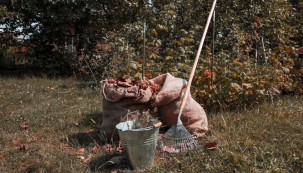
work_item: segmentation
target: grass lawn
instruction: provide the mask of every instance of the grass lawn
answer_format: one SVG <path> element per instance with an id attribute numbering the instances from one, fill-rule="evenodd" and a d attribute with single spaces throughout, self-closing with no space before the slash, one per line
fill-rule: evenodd
<path id="1" fill-rule="evenodd" d="M 17 78 L 13 77 L 0 77 L 0 172 L 106 172 L 110 172 L 118 169 L 118 172 L 130 172 L 119 165 L 103 165 L 113 157 L 114 153 L 106 151 L 98 135 L 102 120 L 102 97 L 100 91 L 92 81 L 79 80 L 72 78 L 61 78 L 53 79 L 30 77 Z M 267 172 L 303 172 L 303 96 L 277 98 L 273 103 L 264 103 L 252 110 L 244 111 L 223 112 L 209 117 L 209 127 L 212 134 L 198 141 L 203 147 L 207 142 L 218 141 L 217 150 L 204 149 L 204 152 L 191 156 L 180 156 L 168 158 L 160 161 L 156 157 L 156 162 L 152 168 L 145 170 L 145 172 Z"/>

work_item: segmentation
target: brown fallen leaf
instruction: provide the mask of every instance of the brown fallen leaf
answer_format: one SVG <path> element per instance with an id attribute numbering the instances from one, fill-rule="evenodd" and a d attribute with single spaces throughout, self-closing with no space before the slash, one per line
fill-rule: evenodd
<path id="1" fill-rule="evenodd" d="M 207 149 L 211 150 L 215 150 L 219 148 L 216 147 L 211 147 Z"/>
<path id="2" fill-rule="evenodd" d="M 84 156 L 78 156 L 78 158 L 81 158 L 79 159 L 83 160 L 86 158 Z"/>
<path id="3" fill-rule="evenodd" d="M 116 147 L 116 149 L 115 153 L 119 154 L 120 156 L 121 152 L 123 155 L 123 149 L 122 144 L 120 139 L 119 142 L 117 149 Z"/>
<path id="4" fill-rule="evenodd" d="M 98 150 L 99 148 L 96 144 L 92 149 L 91 147 L 91 151 L 94 152 Z"/>
<path id="5" fill-rule="evenodd" d="M 106 145 L 102 146 L 103 149 L 112 148 L 112 145 L 110 144 L 104 144 Z"/>
<path id="6" fill-rule="evenodd" d="M 27 122 L 23 122 L 23 123 L 19 125 L 19 127 L 26 130 L 28 127 L 28 123 Z"/>
<path id="7" fill-rule="evenodd" d="M 113 169 L 112 171 L 111 169 L 111 173 L 117 173 L 119 171 L 117 169 Z"/>
<path id="8" fill-rule="evenodd" d="M 105 145 L 101 148 L 106 149 L 107 152 L 109 153 L 113 151 L 113 146 L 111 144 L 107 144 Z"/>
<path id="9" fill-rule="evenodd" d="M 21 141 L 14 140 L 11 142 L 15 145 L 19 143 Z"/>
<path id="10" fill-rule="evenodd" d="M 28 150 L 28 146 L 27 148 L 25 144 L 21 144 L 20 146 L 15 149 L 22 151 L 27 151 Z"/>
<path id="11" fill-rule="evenodd" d="M 154 124 L 154 128 L 157 128 L 161 126 L 162 124 L 162 122 L 157 122 L 159 123 Z"/>
<path id="12" fill-rule="evenodd" d="M 34 149 L 30 150 L 30 152 L 34 152 L 40 150 L 38 149 Z"/>
<path id="13" fill-rule="evenodd" d="M 80 148 L 82 149 L 79 149 L 78 153 L 80 153 L 80 154 L 84 152 L 85 150 L 85 148 Z"/>
<path id="14" fill-rule="evenodd" d="M 68 147 L 67 143 L 66 145 L 63 145 L 63 149 L 67 149 Z"/>
<path id="15" fill-rule="evenodd" d="M 90 154 L 89 153 L 88 158 L 87 158 L 82 161 L 86 162 L 88 161 L 92 158 L 92 154 Z"/>
<path id="16" fill-rule="evenodd" d="M 218 142 L 216 141 L 212 141 L 214 142 L 210 142 L 205 145 L 206 148 L 215 147 L 216 146 Z"/>

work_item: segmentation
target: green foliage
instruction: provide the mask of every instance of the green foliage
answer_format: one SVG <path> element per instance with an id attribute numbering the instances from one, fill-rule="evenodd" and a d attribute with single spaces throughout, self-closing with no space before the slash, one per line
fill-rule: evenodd
<path id="1" fill-rule="evenodd" d="M 168 72 L 175 76 L 187 79 L 191 69 L 205 25 L 209 10 L 213 1 L 208 0 L 192 1 L 188 0 L 164 1 L 160 0 L 146 1 L 127 0 L 107 1 L 34 1 L 28 2 L 7 0 L 2 4 L 9 13 L 16 14 L 1 19 L 13 29 L 22 26 L 25 34 L 32 33 L 31 39 L 23 41 L 30 47 L 27 51 L 22 53 L 31 62 L 53 74 L 60 70 L 88 73 L 93 72 L 103 77 L 108 76 L 119 76 L 130 75 L 141 79 L 143 56 L 143 49 L 145 49 L 145 77 L 151 78 Z M 287 83 L 282 86 L 289 90 L 294 90 L 300 78 L 292 76 L 300 73 L 301 67 L 297 66 L 293 71 L 292 63 L 287 67 L 274 61 L 281 61 L 279 57 L 282 52 L 292 50 L 298 44 L 298 26 L 293 24 L 301 20 L 297 14 L 301 3 L 292 1 L 245 1 L 236 0 L 219 2 L 216 7 L 215 50 L 214 73 L 216 77 L 212 87 L 210 76 L 205 76 L 205 72 L 209 71 L 211 66 L 211 32 L 207 35 L 196 73 L 192 89 L 192 95 L 208 110 L 213 102 L 214 111 L 223 108 L 233 108 L 239 106 L 250 106 L 270 98 L 278 93 L 282 81 Z M 67 50 L 65 46 L 66 42 L 66 36 L 72 36 L 75 45 L 73 49 Z M 100 48 L 96 48 L 96 41 L 104 38 L 106 43 Z M 146 39 L 143 40 L 143 22 L 146 18 Z M 262 37 L 264 41 L 266 61 L 262 49 Z M 287 74 L 291 69 L 295 74 Z M 38 23 L 33 27 L 31 23 Z M 146 47 L 142 47 L 144 40 Z M 296 5 L 296 10 L 292 9 Z"/>
<path id="2" fill-rule="evenodd" d="M 282 52 L 292 50 L 296 43 L 292 39 L 297 31 L 296 27 L 291 22 L 299 19 L 291 14 L 291 4 L 286 1 L 237 1 L 218 2 L 216 9 L 216 26 L 215 31 L 216 37 L 215 46 L 214 75 L 216 75 L 213 86 L 211 86 L 211 77 L 204 74 L 210 70 L 211 64 L 211 34 L 207 35 L 200 58 L 192 88 L 192 94 L 207 110 L 212 106 L 213 110 L 226 109 L 233 109 L 237 107 L 248 107 L 273 97 L 280 93 L 282 76 L 289 78 L 288 82 L 293 83 L 288 74 L 283 73 L 283 69 L 289 68 L 274 62 Z M 113 50 L 119 53 L 116 58 L 120 64 L 113 73 L 121 76 L 127 74 L 140 77 L 142 70 L 143 17 L 147 22 L 145 46 L 146 68 L 145 76 L 151 78 L 163 73 L 170 72 L 175 76 L 187 79 L 189 75 L 200 41 L 212 1 L 190 1 L 184 0 L 169 3 L 162 1 L 153 1 L 153 5 L 148 8 L 148 15 L 144 15 L 135 23 L 124 25 L 119 32 L 112 33 L 106 37 L 114 43 Z M 263 37 L 267 60 L 266 62 L 262 48 L 262 39 Z M 131 67 L 126 69 L 120 68 L 121 65 Z"/>

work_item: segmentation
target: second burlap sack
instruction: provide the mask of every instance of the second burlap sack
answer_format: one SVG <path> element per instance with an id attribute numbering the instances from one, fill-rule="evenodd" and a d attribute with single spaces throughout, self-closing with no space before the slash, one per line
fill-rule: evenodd
<path id="1" fill-rule="evenodd" d="M 152 82 L 157 85 L 161 85 L 161 90 L 157 95 L 155 101 L 152 106 L 157 106 L 159 115 L 163 124 L 169 127 L 173 126 L 176 123 L 179 111 L 182 101 L 187 83 L 186 80 L 172 76 L 171 74 L 167 73 L 150 80 Z M 189 93 L 185 106 L 181 115 L 181 120 L 183 124 L 186 128 L 193 136 L 197 137 L 201 137 L 207 132 L 208 128 L 208 123 L 206 114 L 203 108 L 192 98 Z"/>

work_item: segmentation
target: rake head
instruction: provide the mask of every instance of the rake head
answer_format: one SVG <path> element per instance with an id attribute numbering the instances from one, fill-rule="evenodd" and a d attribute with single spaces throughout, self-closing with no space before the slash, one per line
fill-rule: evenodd
<path id="1" fill-rule="evenodd" d="M 158 142 L 157 149 L 159 153 L 176 154 L 181 153 L 185 153 L 189 151 L 201 149 L 198 143 L 194 138 L 187 130 L 183 125 L 174 125 L 158 139 Z"/>

